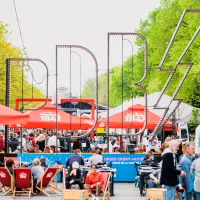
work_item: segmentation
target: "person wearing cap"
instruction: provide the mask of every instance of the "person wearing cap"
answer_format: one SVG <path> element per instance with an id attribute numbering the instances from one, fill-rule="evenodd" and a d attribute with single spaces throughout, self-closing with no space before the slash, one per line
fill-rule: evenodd
<path id="1" fill-rule="evenodd" d="M 81 189 L 83 189 L 83 185 L 81 171 L 79 168 L 79 163 L 76 161 L 72 163 L 72 168 L 70 168 L 66 177 L 66 183 L 65 185 L 66 189 L 70 189 L 72 185 L 77 185 L 75 184 L 79 185 L 80 190 Z"/>
<path id="2" fill-rule="evenodd" d="M 169 142 L 169 146 L 168 151 L 165 152 L 162 156 L 163 156 L 161 172 L 160 184 L 165 186 L 166 190 L 167 188 L 166 196 L 166 200 L 175 200 L 176 186 L 179 182 L 178 177 L 178 175 L 185 176 L 185 172 L 183 171 L 178 170 L 176 167 L 176 158 L 175 154 L 177 151 L 179 147 L 179 143 L 177 140 L 173 140 Z"/>

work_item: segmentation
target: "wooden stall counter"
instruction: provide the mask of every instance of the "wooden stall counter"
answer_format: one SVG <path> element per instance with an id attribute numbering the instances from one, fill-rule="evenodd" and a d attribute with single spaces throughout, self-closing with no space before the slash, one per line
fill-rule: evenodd
<path id="1" fill-rule="evenodd" d="M 63 196 L 62 200 L 88 200 L 89 198 L 89 194 L 87 190 L 63 190 Z"/>

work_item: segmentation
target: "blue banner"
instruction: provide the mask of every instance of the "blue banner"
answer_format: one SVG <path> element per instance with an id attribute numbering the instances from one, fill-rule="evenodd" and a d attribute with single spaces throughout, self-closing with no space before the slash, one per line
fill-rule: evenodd
<path id="1" fill-rule="evenodd" d="M 116 168 L 117 172 L 115 177 L 114 180 L 116 182 L 134 182 L 135 180 L 136 172 L 135 168 L 134 163 L 141 163 L 144 158 L 146 154 L 103 154 L 104 159 L 105 157 L 106 162 L 111 162 L 113 163 L 112 168 Z M 64 164 L 66 164 L 66 160 L 73 154 L 66 154 L 68 153 L 62 154 L 44 154 L 40 153 L 42 154 L 18 154 L 18 157 L 21 157 L 21 161 L 23 162 L 27 162 L 31 163 L 34 159 L 35 158 L 39 158 L 44 157 L 46 158 L 46 162 L 49 167 L 52 166 L 58 161 Z M 82 154 L 83 158 L 87 158 L 91 157 L 91 154 Z"/>

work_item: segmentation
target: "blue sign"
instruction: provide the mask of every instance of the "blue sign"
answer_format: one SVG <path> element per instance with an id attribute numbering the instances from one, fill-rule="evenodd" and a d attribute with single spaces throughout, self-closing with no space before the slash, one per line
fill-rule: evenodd
<path id="1" fill-rule="evenodd" d="M 117 172 L 115 177 L 114 180 L 116 182 L 134 182 L 135 180 L 136 172 L 135 168 L 134 163 L 141 163 L 144 158 L 146 154 L 103 154 L 104 159 L 105 157 L 106 162 L 111 162 L 113 163 L 112 168 L 116 168 Z M 66 154 L 18 154 L 18 157 L 21 157 L 21 161 L 23 162 L 27 162 L 31 163 L 34 159 L 35 158 L 39 158 L 44 157 L 46 158 L 46 162 L 48 166 L 52 166 L 58 161 L 62 163 L 62 164 L 66 164 L 66 160 L 73 154 L 69 154 L 65 153 Z M 87 158 L 91 157 L 91 154 L 82 154 L 83 158 Z"/>

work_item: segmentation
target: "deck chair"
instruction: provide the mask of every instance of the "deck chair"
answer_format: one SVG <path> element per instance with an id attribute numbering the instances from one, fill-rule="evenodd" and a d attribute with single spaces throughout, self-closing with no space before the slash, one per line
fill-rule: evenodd
<path id="1" fill-rule="evenodd" d="M 111 174 L 110 172 L 102 172 L 103 177 L 104 179 L 104 183 L 102 187 L 103 196 L 102 200 L 106 199 L 104 198 L 110 199 L 110 195 L 107 194 L 107 191 L 108 193 L 110 189 L 110 185 L 108 184 L 110 184 L 110 180 Z"/>
<path id="2" fill-rule="evenodd" d="M 0 196 L 4 196 L 9 193 L 12 193 L 13 191 L 13 177 L 10 173 L 7 168 L 3 167 L 0 167 L 0 182 L 2 186 L 5 190 L 5 193 L 4 194 L 0 194 Z"/>
<path id="3" fill-rule="evenodd" d="M 105 200 L 105 198 L 109 200 L 110 198 L 110 194 L 109 196 L 107 192 L 109 192 L 109 185 L 111 174 L 110 172 L 101 172 L 104 180 L 104 184 L 102 186 L 102 192 L 100 192 L 104 194 L 103 195 L 102 200 Z M 92 190 L 92 192 L 94 192 L 97 190 L 95 188 L 90 190 Z"/>
<path id="4" fill-rule="evenodd" d="M 9 160 L 13 160 L 15 164 L 15 166 L 21 166 L 21 158 L 17 157 L 4 157 L 4 163 L 6 167 L 6 161 Z"/>
<path id="5" fill-rule="evenodd" d="M 14 171 L 14 185 L 13 198 L 20 198 L 16 195 L 19 194 L 24 196 L 20 196 L 21 199 L 22 198 L 29 198 L 31 197 L 31 193 L 33 193 L 33 178 L 31 174 L 31 169 L 29 168 L 16 168 Z M 20 190 L 20 191 L 18 190 L 19 188 Z M 27 195 L 28 193 L 28 197 Z"/>
<path id="6" fill-rule="evenodd" d="M 53 185 L 51 186 L 60 191 L 62 190 L 59 190 L 57 186 L 57 182 L 58 174 L 63 170 L 64 166 L 65 165 L 56 164 L 52 167 L 55 168 L 57 168 L 57 173 L 54 178 L 53 181 Z"/>
<path id="7" fill-rule="evenodd" d="M 55 196 L 60 195 L 60 194 L 57 189 L 56 189 L 51 185 L 53 180 L 57 173 L 57 170 L 59 169 L 51 167 L 46 169 L 44 174 L 39 181 L 36 186 L 37 189 L 49 197 L 51 196 Z M 54 194 L 51 194 L 46 191 L 48 189 L 54 192 Z"/>

